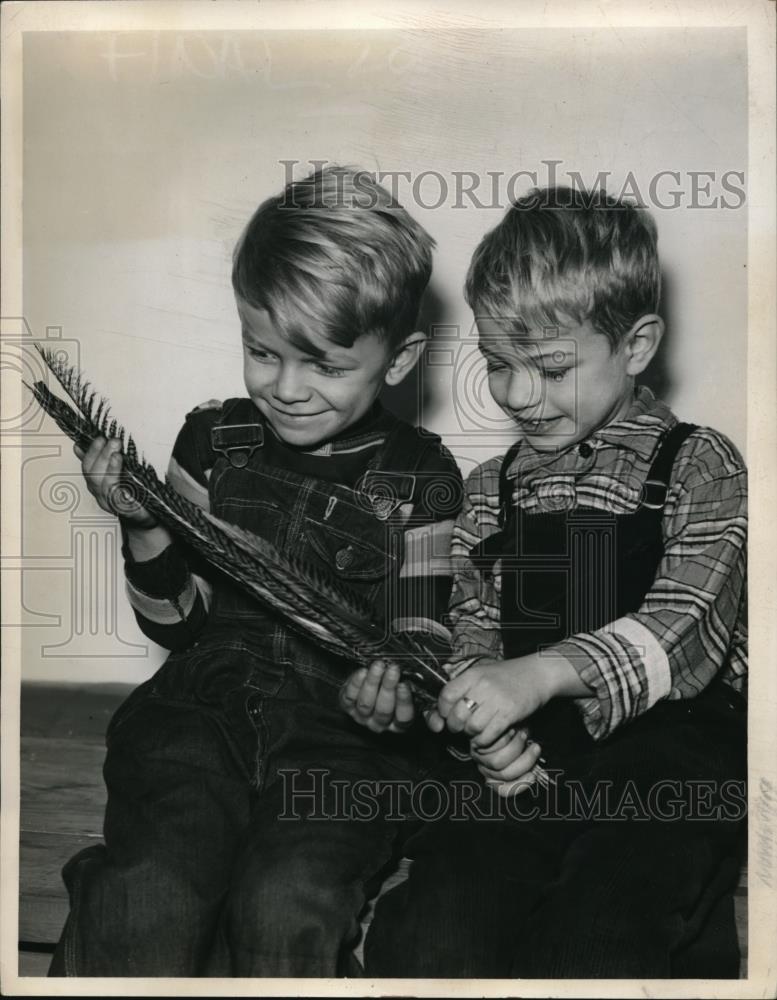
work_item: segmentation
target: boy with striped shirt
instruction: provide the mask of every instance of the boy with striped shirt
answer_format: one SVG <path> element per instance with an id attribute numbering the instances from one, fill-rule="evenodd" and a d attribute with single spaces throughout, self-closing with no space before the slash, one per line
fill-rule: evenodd
<path id="1" fill-rule="evenodd" d="M 63 869 L 72 907 L 49 973 L 54 976 L 332 976 L 362 971 L 353 954 L 369 884 L 392 857 L 398 829 L 385 785 L 423 778 L 436 755 L 434 738 L 423 727 L 403 725 L 411 694 L 395 666 L 386 681 L 398 704 L 396 734 L 384 735 L 354 725 L 338 704 L 345 662 L 242 592 L 225 574 L 211 571 L 144 508 L 121 501 L 118 442 L 98 439 L 81 458 L 88 486 L 103 509 L 122 516 L 127 590 L 140 626 L 149 638 L 172 650 L 164 665 L 121 704 L 107 731 L 105 843 L 81 850 Z M 245 395 L 189 412 L 174 448 L 169 477 L 179 491 L 220 518 L 257 535 L 288 556 L 315 567 L 363 600 L 388 631 L 419 634 L 448 654 L 447 631 L 440 623 L 450 590 L 449 538 L 461 500 L 461 473 L 439 438 L 385 411 L 378 398 L 384 385 L 398 385 L 417 363 L 426 338 L 416 327 L 419 305 L 431 273 L 433 240 L 366 172 L 330 166 L 294 183 L 258 206 L 235 250 L 232 278 L 243 344 Z M 359 782 L 373 789 L 374 812 L 367 820 L 342 798 Z"/>

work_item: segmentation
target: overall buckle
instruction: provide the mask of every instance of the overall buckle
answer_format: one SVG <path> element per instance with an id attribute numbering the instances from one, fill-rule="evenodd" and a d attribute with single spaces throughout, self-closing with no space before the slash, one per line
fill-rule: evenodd
<path id="1" fill-rule="evenodd" d="M 357 487 L 358 492 L 365 496 L 369 502 L 373 514 L 381 520 L 387 520 L 403 503 L 411 502 L 416 488 L 416 476 L 412 474 L 395 473 L 378 470 L 367 470 L 362 477 Z"/>
<path id="2" fill-rule="evenodd" d="M 264 428 L 258 424 L 234 424 L 232 425 L 216 425 L 211 430 L 211 445 L 213 450 L 226 456 L 233 468 L 244 468 L 248 463 L 254 451 L 264 444 Z"/>
<path id="3" fill-rule="evenodd" d="M 668 485 L 660 479 L 648 478 L 644 484 L 644 494 L 640 505 L 648 509 L 655 510 L 659 510 L 664 507 L 668 490 Z"/>

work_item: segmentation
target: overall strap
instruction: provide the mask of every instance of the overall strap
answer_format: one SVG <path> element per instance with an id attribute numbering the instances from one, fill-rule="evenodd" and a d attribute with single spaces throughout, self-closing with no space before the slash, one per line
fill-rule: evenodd
<path id="1" fill-rule="evenodd" d="M 212 450 L 225 456 L 233 467 L 242 468 L 247 465 L 254 451 L 263 446 L 265 433 L 264 426 L 264 419 L 249 398 L 233 398 L 225 401 L 221 409 L 221 413 L 211 429 L 210 433 Z"/>
<path id="2" fill-rule="evenodd" d="M 388 434 L 376 457 L 375 469 L 383 472 L 414 475 L 422 465 L 427 452 L 433 448 L 438 449 L 442 438 L 423 429 L 417 428 L 404 421 L 398 421 Z"/>
<path id="3" fill-rule="evenodd" d="M 488 575 L 492 574 L 494 565 L 497 559 L 503 555 L 506 541 L 505 531 L 512 505 L 512 480 L 507 474 L 513 461 L 521 446 L 520 440 L 511 446 L 502 461 L 499 473 L 499 507 L 498 522 L 499 530 L 483 539 L 469 550 L 470 560 L 483 572 Z"/>
<path id="4" fill-rule="evenodd" d="M 403 421 L 398 421 L 388 435 L 354 489 L 371 499 L 374 513 L 383 521 L 403 504 L 416 502 L 428 483 L 427 479 L 420 473 L 425 457 L 431 449 L 438 449 L 441 439 L 437 436 L 416 428 Z"/>
<path id="5" fill-rule="evenodd" d="M 671 479 L 672 470 L 678 451 L 687 438 L 697 429 L 697 425 L 681 422 L 675 425 L 663 438 L 649 470 L 645 482 L 642 506 L 651 510 L 662 511 L 664 506 Z"/>
<path id="6" fill-rule="evenodd" d="M 499 476 L 499 527 L 504 528 L 507 522 L 512 502 L 512 494 L 513 490 L 512 479 L 508 476 L 508 472 L 522 444 L 521 439 L 512 445 L 506 454 L 501 464 Z"/>

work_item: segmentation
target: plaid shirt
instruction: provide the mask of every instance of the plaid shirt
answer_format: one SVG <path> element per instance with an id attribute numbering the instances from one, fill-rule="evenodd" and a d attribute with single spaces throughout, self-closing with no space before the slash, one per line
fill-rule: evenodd
<path id="1" fill-rule="evenodd" d="M 598 740 L 663 699 L 693 698 L 717 676 L 744 695 L 746 684 L 746 535 L 747 519 L 746 470 L 740 454 L 721 433 L 700 427 L 684 442 L 676 458 L 662 520 L 664 553 L 652 586 L 639 609 L 594 632 L 574 635 L 552 648 L 570 662 L 595 696 L 576 699 L 587 729 Z M 625 418 L 600 428 L 586 440 L 591 449 L 575 447 L 551 456 L 522 446 L 507 473 L 514 480 L 513 501 L 528 513 L 569 508 L 577 504 L 624 514 L 635 510 L 640 502 L 643 485 L 662 437 L 678 421 L 668 408 L 642 386 Z M 479 573 L 469 558 L 469 548 L 498 530 L 500 456 L 483 463 L 467 479 L 463 509 L 454 527 L 452 542 L 453 585 L 450 614 L 455 654 L 448 668 L 453 676 L 470 666 L 476 657 L 502 658 L 499 562 L 493 576 Z"/>

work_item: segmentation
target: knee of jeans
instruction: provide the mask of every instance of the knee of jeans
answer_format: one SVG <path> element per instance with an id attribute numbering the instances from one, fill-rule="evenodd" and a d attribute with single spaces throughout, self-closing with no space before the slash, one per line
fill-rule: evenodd
<path id="1" fill-rule="evenodd" d="M 293 858 L 264 869 L 254 866 L 233 883 L 227 903 L 231 936 L 266 940 L 270 938 L 306 938 L 314 947 L 314 942 L 341 935 L 359 906 L 357 889 L 354 885 L 338 882 L 324 866 L 310 862 L 304 858 Z"/>

